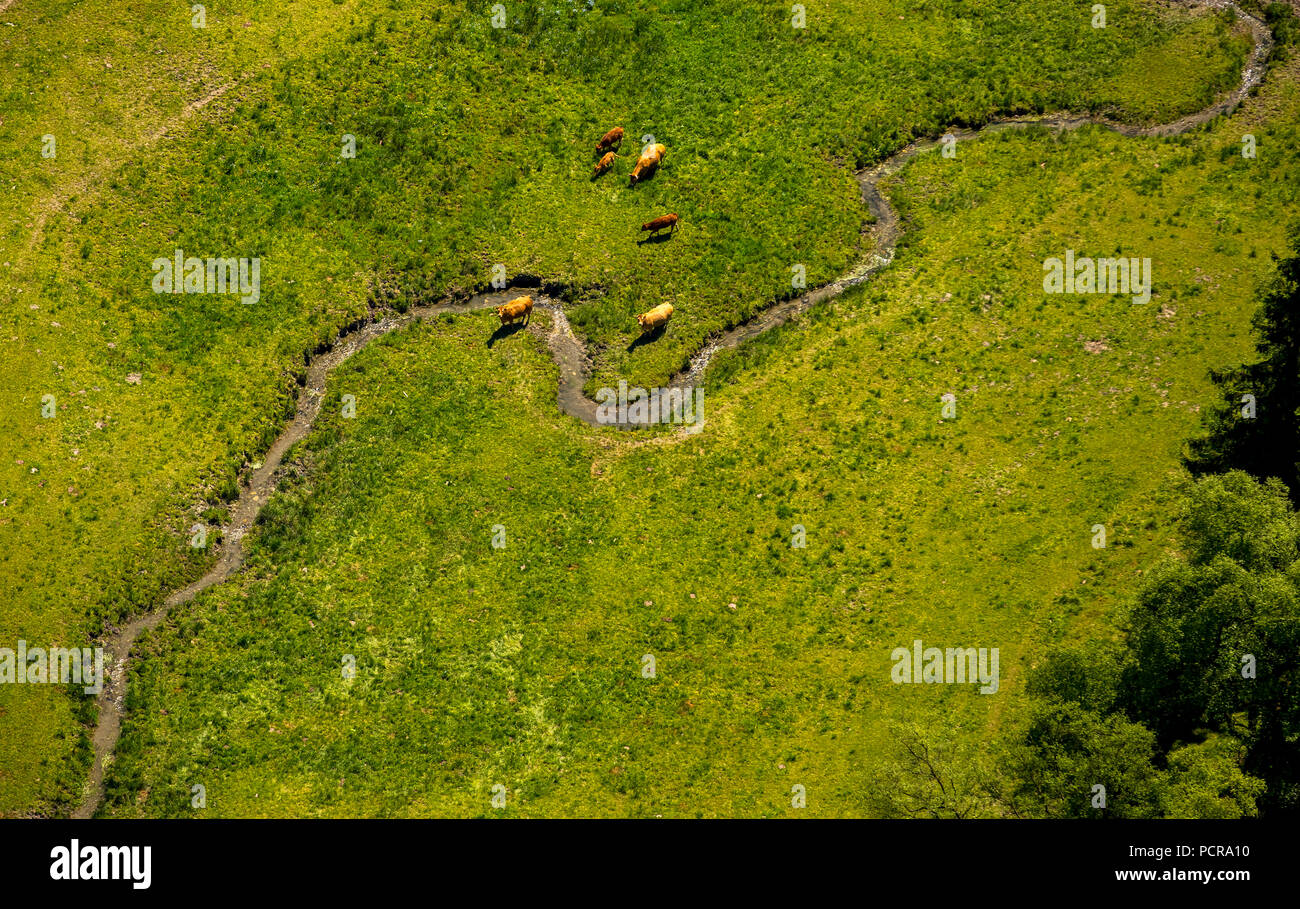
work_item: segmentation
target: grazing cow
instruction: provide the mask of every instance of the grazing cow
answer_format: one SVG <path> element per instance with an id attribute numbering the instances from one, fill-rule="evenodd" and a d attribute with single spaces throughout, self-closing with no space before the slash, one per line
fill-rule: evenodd
<path id="1" fill-rule="evenodd" d="M 611 151 L 604 154 L 595 167 L 593 174 L 593 178 L 602 174 L 610 168 L 616 158 L 621 157 Z"/>
<path id="2" fill-rule="evenodd" d="M 674 231 L 678 223 L 679 219 L 678 215 L 674 213 L 670 213 L 656 218 L 642 225 L 640 229 L 642 232 L 649 231 L 652 237 L 656 235 L 658 231 L 667 228 L 670 234 Z"/>
<path id="3" fill-rule="evenodd" d="M 663 303 L 636 317 L 643 333 L 655 330 L 667 324 L 674 311 L 673 304 Z"/>
<path id="4" fill-rule="evenodd" d="M 634 185 L 639 181 L 651 175 L 662 161 L 667 149 L 663 144 L 656 144 L 643 151 L 630 176 L 630 185 Z"/>
<path id="5" fill-rule="evenodd" d="M 520 319 L 524 319 L 524 324 L 527 324 L 534 305 L 531 295 L 517 298 L 497 307 L 496 311 L 502 325 L 510 324 Z"/>
<path id="6" fill-rule="evenodd" d="M 622 127 L 615 127 L 602 136 L 596 148 L 597 154 L 602 154 L 606 152 L 619 147 L 624 135 L 624 131 Z"/>

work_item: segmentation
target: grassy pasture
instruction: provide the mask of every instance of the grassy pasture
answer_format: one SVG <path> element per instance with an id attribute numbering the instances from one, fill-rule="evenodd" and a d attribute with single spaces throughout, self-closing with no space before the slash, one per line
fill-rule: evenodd
<path id="1" fill-rule="evenodd" d="M 331 390 L 359 396 L 357 420 L 328 416 L 299 453 L 302 477 L 268 509 L 245 576 L 207 596 L 150 643 L 133 685 L 133 717 L 113 782 L 112 815 L 186 815 L 191 785 L 206 785 L 209 815 L 489 815 L 492 786 L 508 788 L 508 815 L 710 816 L 790 814 L 790 786 L 805 784 L 811 815 L 876 814 L 895 723 L 920 720 L 943 727 L 956 747 L 979 751 L 1015 711 L 1025 670 L 1054 641 L 1111 635 L 1116 610 L 1171 544 L 1169 520 L 1182 478 L 1178 450 L 1212 396 L 1205 369 L 1248 355 L 1252 296 L 1298 197 L 1294 66 L 1247 108 L 1209 131 L 1175 140 L 1128 140 L 1094 129 L 1057 138 L 1037 129 L 961 144 L 956 160 L 929 154 L 899 174 L 890 189 L 910 228 L 896 263 L 875 281 L 720 361 L 709 379 L 706 431 L 687 440 L 623 439 L 573 425 L 553 409 L 553 368 L 540 342 L 525 334 L 485 352 L 488 314 L 439 322 L 389 337 L 348 363 Z M 1043 295 L 1041 261 L 1070 247 L 1096 256 L 1122 251 L 1152 257 L 1156 293 L 1145 307 L 1120 298 Z M 988 697 L 961 686 L 896 687 L 889 682 L 890 650 L 919 638 L 932 645 L 1000 647 L 1002 692 Z M 1244 131 L 1270 151 L 1249 162 L 1237 152 Z M 957 394 L 957 419 L 941 421 L 939 395 Z M 1108 526 L 1108 548 L 1091 548 L 1093 523 Z M 342 655 L 357 657 L 358 678 L 341 679 Z M 807 549 L 790 548 L 793 524 L 807 527 Z M 490 548 L 493 524 L 507 527 L 507 549 Z M 640 675 L 645 653 L 656 655 L 656 679 Z"/>
<path id="2" fill-rule="evenodd" d="M 251 80 L 352 23 L 359 3 L 209 3 L 208 30 L 191 28 L 187 5 L 160 1 L 28 3 L 23 0 L 0 15 L 0 275 L 4 325 L 0 330 L 0 464 L 4 464 L 0 488 L 0 639 L 46 644 L 83 644 L 108 620 L 143 609 L 200 568 L 182 538 L 193 502 L 232 482 L 243 451 L 273 434 L 277 413 L 265 390 L 234 401 L 228 387 L 240 385 L 240 358 L 212 371 L 178 376 L 172 359 L 157 352 L 170 339 L 138 330 L 151 303 L 137 278 L 150 272 L 138 240 L 159 200 L 138 192 L 131 207 L 118 204 L 132 191 L 121 170 L 131 165 L 157 174 L 187 159 L 182 140 L 204 117 L 221 118 Z M 82 729 L 89 705 L 54 688 L 0 688 L 0 815 L 56 812 L 80 794 L 87 756 Z M 209 394 L 223 394 L 242 427 L 213 439 Z M 40 418 L 44 394 L 55 395 L 59 418 Z M 161 384 L 132 388 L 124 379 L 137 370 Z M 175 204 L 179 180 L 161 192 L 164 204 Z M 45 135 L 55 136 L 54 158 L 41 157 Z M 113 274 L 129 258 L 129 280 Z M 312 335 L 300 333 L 299 345 L 314 344 Z"/>
<path id="3" fill-rule="evenodd" d="M 284 418 L 305 353 L 366 312 L 374 285 L 417 299 L 485 281 L 493 262 L 574 285 L 572 320 L 597 352 L 595 381 L 655 382 L 672 372 L 709 332 L 749 314 L 788 288 L 791 264 L 806 263 L 810 284 L 833 278 L 857 255 L 863 217 L 849 169 L 884 156 L 915 135 L 1005 112 L 1060 108 L 1103 110 L 1133 121 L 1164 120 L 1193 109 L 1235 80 L 1245 46 L 1221 18 L 1110 3 L 1108 30 L 1086 28 L 1087 8 L 1060 0 L 986 8 L 970 3 L 825 3 L 797 33 L 783 4 L 611 3 L 586 13 L 564 4 L 519 4 L 505 30 L 490 28 L 490 3 L 209 3 L 209 28 L 191 29 L 184 6 L 153 1 L 35 4 L 21 1 L 0 15 L 0 186 L 0 295 L 4 295 L 0 403 L 0 641 L 79 642 L 197 575 L 206 558 L 185 546 L 193 522 L 218 522 L 243 464 L 256 460 Z M 626 454 L 554 415 L 548 362 L 534 347 L 475 363 L 487 321 L 470 319 L 431 338 L 410 420 L 429 419 L 495 464 L 537 459 L 538 498 L 514 520 L 584 526 L 556 515 L 609 514 L 585 536 L 603 555 L 565 561 L 566 589 L 591 591 L 584 635 L 617 618 L 626 577 L 612 553 L 661 564 L 667 551 L 685 559 L 653 603 L 689 600 L 703 552 L 725 553 L 760 512 L 736 499 L 736 516 L 718 524 L 692 514 L 666 551 L 625 492 L 646 473 L 689 478 L 698 466 L 653 445 Z M 0 688 L 0 814 L 58 813 L 77 797 L 84 769 L 86 704 L 57 690 Z M 794 360 L 813 355 L 792 329 L 720 365 L 710 408 L 719 400 L 715 501 L 777 480 L 753 461 L 760 453 L 738 408 L 778 347 Z M 263 257 L 264 298 L 253 308 L 219 297 L 161 297 L 149 293 L 150 261 L 179 247 L 191 254 Z M 628 190 L 625 168 L 598 182 L 588 181 L 593 139 L 613 122 L 655 134 L 671 151 L 655 179 Z M 681 310 L 665 342 L 627 352 L 630 315 L 667 298 Z M 605 667 L 591 692 L 613 685 L 646 632 L 630 622 L 588 658 Z M 847 691 L 832 645 L 814 641 L 789 653 L 807 680 Z M 912 421 L 869 449 L 914 479 L 914 448 L 934 441 Z M 813 564 L 788 598 L 846 595 L 859 569 Z M 114 811 L 128 807 L 155 712 L 149 707 L 126 743 Z M 666 209 L 682 213 L 688 226 L 667 245 L 635 246 L 635 226 Z M 626 790 L 602 802 L 580 785 L 550 803 L 606 813 L 630 810 Z M 723 584 L 756 606 L 772 580 L 739 562 Z M 158 797 L 139 810 L 175 805 L 173 746 L 159 742 Z M 456 400 L 486 401 L 500 371 L 511 385 L 492 421 Z M 336 454 L 313 442 L 322 475 L 364 452 L 341 436 Z M 429 811 L 475 812 L 480 802 L 448 785 Z M 489 640 L 530 653 L 543 642 L 505 625 Z M 661 531 L 683 517 L 662 487 L 650 513 Z M 199 690 L 164 657 L 146 670 L 185 692 Z M 839 445 L 812 422 L 798 442 L 838 458 Z M 409 625 L 435 598 L 393 615 L 393 632 L 423 641 Z M 713 741 L 726 742 L 737 721 L 711 700 Z M 765 811 L 756 786 L 734 786 L 736 812 Z M 442 731 L 490 748 L 489 722 L 472 733 L 444 717 Z M 1253 184 L 1281 209 L 1289 171 Z M 1005 162 L 989 166 L 989 185 L 964 189 L 971 199 L 997 196 Z M 831 307 L 884 305 L 887 283 Z M 394 433 L 383 460 L 419 435 L 374 425 L 375 439 Z M 256 767 L 228 766 L 249 783 L 227 806 L 256 794 Z M 801 741 L 815 741 L 806 716 L 783 700 L 776 713 L 798 717 Z M 599 738 L 573 745 L 579 763 L 612 746 Z M 390 528 L 378 523 L 355 539 L 369 554 Z M 531 595 L 499 578 L 493 596 L 503 603 Z M 357 365 L 390 370 L 388 341 Z M 454 457 L 412 463 L 446 480 Z M 482 509 L 494 472 L 467 479 Z M 1201 335 L 1207 366 L 1233 351 Z M 556 665 L 581 665 L 581 646 L 551 652 Z M 806 392 L 784 391 L 769 406 L 808 406 Z M 771 625 L 750 643 L 756 655 L 776 648 Z M 532 739 L 504 766 L 535 766 Z M 581 480 L 602 456 L 619 476 Z M 358 158 L 338 157 L 343 133 L 358 136 Z M 484 781 L 495 770 L 465 758 L 460 769 Z M 1003 242 L 993 218 L 975 250 Z M 465 382 L 440 404 L 439 375 Z M 39 419 L 43 394 L 58 400 L 58 418 Z M 1261 257 L 1276 222 L 1259 213 Z M 841 493 L 838 526 L 860 523 Z M 877 722 L 853 746 L 860 755 L 884 728 Z M 689 685 L 665 672 L 668 690 L 689 700 Z M 40 158 L 42 135 L 57 137 L 57 158 Z M 477 523 L 443 539 L 480 542 Z M 319 766 L 299 778 L 316 799 Z M 394 772 L 394 792 L 411 792 L 407 772 Z M 709 517 L 704 492 L 681 494 Z M 694 779 L 723 779 L 723 771 L 696 767 Z M 206 646 L 230 641 L 215 624 Z M 396 503 L 368 499 L 380 515 Z M 787 723 L 769 741 L 791 741 Z"/>

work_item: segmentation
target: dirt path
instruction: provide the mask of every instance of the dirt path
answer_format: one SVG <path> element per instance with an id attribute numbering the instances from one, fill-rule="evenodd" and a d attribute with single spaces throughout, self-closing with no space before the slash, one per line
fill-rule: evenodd
<path id="1" fill-rule="evenodd" d="M 243 564 L 243 540 L 274 490 L 284 454 L 308 434 L 319 412 L 330 372 L 377 337 L 443 314 L 462 314 L 491 308 L 521 293 L 531 293 L 538 306 L 551 316 L 549 330 L 536 323 L 527 330 L 543 335 L 559 370 L 557 405 L 561 411 L 591 425 L 607 425 L 597 421 L 597 404 L 582 391 L 589 374 L 589 358 L 581 341 L 572 333 L 562 307 L 546 294 L 517 286 L 460 300 L 422 306 L 366 324 L 340 337 L 334 346 L 311 362 L 295 415 L 241 489 L 217 553 L 218 563 L 197 581 L 167 597 L 160 607 L 118 628 L 104 641 L 109 677 L 98 701 L 99 715 L 93 738 L 94 760 L 83 803 L 71 816 L 89 819 L 102 802 L 104 768 L 111 759 L 121 730 L 130 650 L 143 632 L 156 628 L 175 606 L 187 603 L 203 590 L 229 579 Z M 714 336 L 668 384 L 680 388 L 697 383 L 718 351 L 732 348 L 865 281 L 892 261 L 902 229 L 897 213 L 879 190 L 880 181 L 894 174 L 915 157 L 940 145 L 939 138 L 915 141 L 881 163 L 856 173 L 864 204 L 876 220 L 871 229 L 872 251 L 843 277 L 795 298 L 774 304 L 748 322 Z M 1255 41 L 1238 88 L 1201 111 L 1169 123 L 1145 128 L 1116 123 L 1102 117 L 1059 114 L 996 120 L 979 129 L 952 131 L 959 141 L 1009 129 L 1042 126 L 1060 132 L 1095 124 L 1129 137 L 1154 137 L 1180 134 L 1234 110 L 1263 79 L 1264 63 L 1274 43 L 1265 25 L 1227 0 L 1193 0 L 1193 5 L 1232 9 L 1251 30 Z M 195 111 L 230 86 L 225 86 L 191 106 Z M 634 424 L 622 424 L 619 429 L 645 428 Z M 1 12 L 13 0 L 0 0 Z M 502 329 L 497 333 L 502 337 L 514 331 Z"/>

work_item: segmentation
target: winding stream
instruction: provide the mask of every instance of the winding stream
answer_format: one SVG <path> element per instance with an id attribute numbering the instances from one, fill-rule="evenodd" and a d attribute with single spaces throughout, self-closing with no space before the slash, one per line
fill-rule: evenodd
<path id="1" fill-rule="evenodd" d="M 366 323 L 340 337 L 332 347 L 311 361 L 295 415 L 248 478 L 231 510 L 216 564 L 200 579 L 169 595 L 159 607 L 112 631 L 104 641 L 108 677 L 98 700 L 98 722 L 93 735 L 94 760 L 83 803 L 73 812 L 73 818 L 90 818 L 104 799 L 104 767 L 110 761 L 120 735 L 126 694 L 127 666 L 133 646 L 143 632 L 156 628 L 175 607 L 187 603 L 204 590 L 228 579 L 239 570 L 244 557 L 242 541 L 275 488 L 284 454 L 307 435 L 320 411 L 330 371 L 378 337 L 439 315 L 470 313 L 494 307 L 521 293 L 518 286 L 463 299 L 413 307 L 405 313 Z M 866 281 L 891 262 L 902 230 L 898 215 L 879 189 L 879 184 L 917 156 L 940 145 L 937 138 L 914 141 L 878 165 L 855 173 L 864 204 L 876 221 L 870 228 L 873 249 L 844 276 L 795 298 L 775 303 L 747 322 L 714 336 L 668 384 L 681 389 L 699 382 L 717 351 L 729 349 L 783 324 L 818 303 Z M 958 141 L 1008 129 L 1042 126 L 1059 133 L 1094 124 L 1131 138 L 1178 135 L 1234 110 L 1262 80 L 1273 41 L 1266 26 L 1228 0 L 1194 0 L 1191 5 L 1232 10 L 1252 31 L 1254 42 L 1238 88 L 1202 110 L 1169 123 L 1145 128 L 1118 123 L 1101 116 L 1047 115 L 994 120 L 978 130 L 952 130 Z M 534 289 L 534 301 L 552 317 L 545 339 L 559 370 L 557 404 L 561 411 L 591 425 L 612 425 L 631 430 L 645 427 L 634 423 L 612 424 L 597 421 L 598 404 L 582 391 L 590 373 L 587 351 L 571 330 L 560 303 Z M 545 329 L 535 326 L 528 329 L 541 334 Z M 9 4 L 0 0 L 0 11 Z"/>

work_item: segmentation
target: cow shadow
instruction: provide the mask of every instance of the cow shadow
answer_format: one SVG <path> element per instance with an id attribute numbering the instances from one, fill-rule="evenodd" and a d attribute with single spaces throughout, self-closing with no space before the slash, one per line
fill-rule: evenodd
<path id="1" fill-rule="evenodd" d="M 633 352 L 643 345 L 650 344 L 662 337 L 666 329 L 666 323 L 646 332 L 644 332 L 632 341 L 626 349 L 628 353 Z"/>
<path id="2" fill-rule="evenodd" d="M 628 189 L 633 189 L 648 182 L 653 179 L 654 174 L 652 173 L 635 180 L 637 181 L 632 181 L 629 174 L 629 180 L 627 186 Z"/>
<path id="3" fill-rule="evenodd" d="M 659 243 L 666 242 L 672 238 L 673 232 L 665 232 L 651 235 L 636 242 L 638 246 L 648 243 Z"/>
<path id="4" fill-rule="evenodd" d="M 495 344 L 521 330 L 525 327 L 526 322 L 520 321 L 501 325 L 496 329 L 488 340 L 486 345 L 490 350 Z"/>

